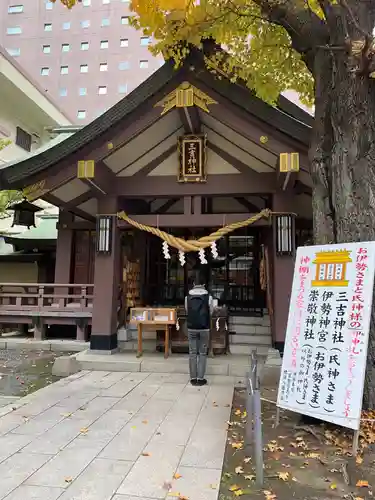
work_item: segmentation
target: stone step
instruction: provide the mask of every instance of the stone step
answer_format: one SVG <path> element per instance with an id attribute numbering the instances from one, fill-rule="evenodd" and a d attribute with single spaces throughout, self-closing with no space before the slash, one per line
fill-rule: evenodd
<path id="1" fill-rule="evenodd" d="M 234 355 L 250 355 L 253 350 L 262 346 L 259 344 L 231 344 L 230 347 L 230 353 Z M 263 347 L 267 347 L 266 343 Z M 269 346 L 271 345 L 270 343 Z"/>
<path id="2" fill-rule="evenodd" d="M 271 345 L 272 343 L 272 338 L 271 334 L 265 335 L 253 335 L 237 334 L 235 335 L 230 335 L 230 343 L 231 345 L 236 344 L 241 344 L 262 345 Z"/>
<path id="3" fill-rule="evenodd" d="M 229 324 L 234 326 L 235 325 L 250 325 L 269 326 L 270 324 L 270 319 L 268 315 L 268 314 L 261 317 L 243 316 L 237 316 L 233 315 L 229 317 Z"/>
<path id="4" fill-rule="evenodd" d="M 244 335 L 268 335 L 272 332 L 271 331 L 269 326 L 251 325 L 242 325 L 238 324 L 240 325 L 229 325 L 229 331 L 234 332 L 237 334 Z"/>

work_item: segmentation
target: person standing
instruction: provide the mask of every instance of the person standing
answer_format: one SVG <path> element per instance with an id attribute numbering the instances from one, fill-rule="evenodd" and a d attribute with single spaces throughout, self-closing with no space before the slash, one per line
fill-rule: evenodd
<path id="1" fill-rule="evenodd" d="M 190 381 L 193 386 L 202 386 L 208 383 L 205 376 L 208 346 L 211 322 L 211 315 L 213 311 L 213 299 L 206 289 L 202 281 L 198 278 L 195 282 L 192 288 L 185 299 L 185 307 L 187 315 L 187 323 L 189 347 L 189 363 Z"/>

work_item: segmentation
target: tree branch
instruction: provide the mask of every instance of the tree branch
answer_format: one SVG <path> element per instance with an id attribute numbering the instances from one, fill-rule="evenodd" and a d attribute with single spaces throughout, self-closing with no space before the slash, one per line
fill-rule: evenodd
<path id="1" fill-rule="evenodd" d="M 312 73 L 314 72 L 314 66 L 313 62 L 314 56 L 314 51 L 317 45 L 328 45 L 329 35 L 326 23 L 310 10 L 304 8 L 299 6 L 292 0 L 253 0 L 260 8 L 270 21 L 283 27 L 288 33 L 291 38 L 293 48 L 301 54 L 307 66 Z"/>

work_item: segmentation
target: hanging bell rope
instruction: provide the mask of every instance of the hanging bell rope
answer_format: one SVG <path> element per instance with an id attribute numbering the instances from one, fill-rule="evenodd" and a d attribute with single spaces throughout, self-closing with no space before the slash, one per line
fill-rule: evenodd
<path id="1" fill-rule="evenodd" d="M 236 230 L 250 225 L 256 222 L 262 218 L 270 218 L 274 213 L 269 209 L 265 209 L 257 214 L 245 220 L 236 222 L 225 226 L 212 233 L 197 240 L 186 240 L 172 235 L 155 227 L 142 224 L 130 218 L 124 211 L 117 214 L 117 217 L 125 221 L 132 226 L 140 230 L 148 232 L 157 236 L 167 243 L 168 245 L 186 253 L 189 252 L 196 252 L 211 246 L 213 242 Z"/>

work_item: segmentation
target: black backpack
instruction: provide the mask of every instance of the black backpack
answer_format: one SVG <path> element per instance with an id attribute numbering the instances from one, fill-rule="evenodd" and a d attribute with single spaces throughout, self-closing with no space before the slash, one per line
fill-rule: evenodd
<path id="1" fill-rule="evenodd" d="M 193 330 L 210 330 L 210 318 L 209 297 L 209 293 L 197 295 L 193 294 L 189 294 L 187 300 L 187 328 Z"/>

